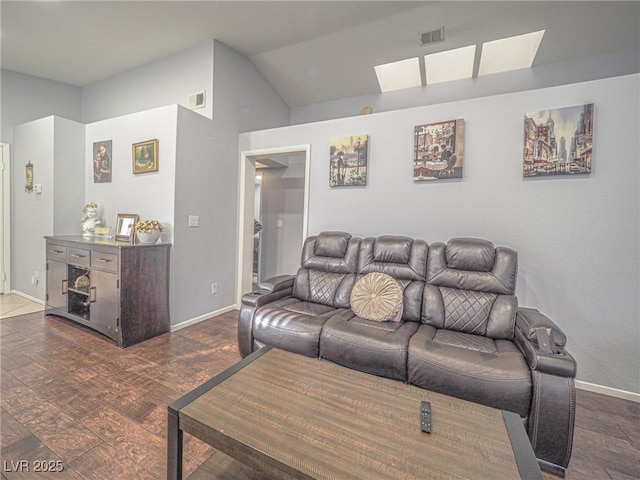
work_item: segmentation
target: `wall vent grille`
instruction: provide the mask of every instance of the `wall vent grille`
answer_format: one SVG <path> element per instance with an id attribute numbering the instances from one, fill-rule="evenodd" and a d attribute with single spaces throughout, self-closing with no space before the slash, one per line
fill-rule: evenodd
<path id="1" fill-rule="evenodd" d="M 420 34 L 420 45 L 423 46 L 435 43 L 439 43 L 444 41 L 445 37 L 445 28 L 443 25 L 440 29 Z"/>
<path id="2" fill-rule="evenodd" d="M 205 107 L 205 91 L 200 92 L 194 93 L 189 95 L 188 106 L 191 109 L 197 109 Z"/>

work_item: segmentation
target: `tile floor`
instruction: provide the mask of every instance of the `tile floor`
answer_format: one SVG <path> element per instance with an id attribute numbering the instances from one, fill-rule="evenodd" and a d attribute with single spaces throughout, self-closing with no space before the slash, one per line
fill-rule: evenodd
<path id="1" fill-rule="evenodd" d="M 39 312 L 44 310 L 44 305 L 30 300 L 19 295 L 13 294 L 0 294 L 0 319 L 3 319 L 31 313 Z"/>

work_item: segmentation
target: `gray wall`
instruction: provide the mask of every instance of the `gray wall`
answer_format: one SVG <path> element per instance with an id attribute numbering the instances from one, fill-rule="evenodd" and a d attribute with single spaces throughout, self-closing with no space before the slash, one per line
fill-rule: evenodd
<path id="1" fill-rule="evenodd" d="M 532 68 L 468 79 L 378 94 L 369 95 L 300 107 L 291 108 L 291 124 L 299 124 L 360 115 L 362 106 L 371 106 L 374 112 L 378 113 L 424 105 L 431 105 L 505 93 L 520 92 L 559 85 L 563 85 L 636 73 L 640 72 L 640 50 L 636 48 L 606 54 L 602 54 L 567 62 L 539 65 Z"/>
<path id="2" fill-rule="evenodd" d="M 179 109 L 178 146 L 176 164 L 176 179 L 174 269 L 176 281 L 172 281 L 172 323 L 175 325 L 205 316 L 235 304 L 235 292 L 238 208 L 238 134 L 251 129 L 287 125 L 290 110 L 248 59 L 220 42 L 214 41 L 214 54 L 213 121 L 202 122 L 192 113 Z M 200 228 L 188 227 L 188 215 L 199 215 Z M 211 283 L 218 283 L 218 294 L 211 295 Z"/>
<path id="3" fill-rule="evenodd" d="M 11 127 L 52 115 L 56 115 L 77 121 L 81 121 L 81 88 L 3 69 L 0 73 L 0 86 L 1 108 L 0 112 L 2 142 L 12 143 Z"/>
<path id="4" fill-rule="evenodd" d="M 211 119 L 212 113 L 211 97 L 213 85 L 213 41 L 209 41 L 187 50 L 122 73 L 113 77 L 86 87 L 82 89 L 82 122 L 88 123 L 172 104 L 188 106 L 188 95 L 206 89 L 207 102 L 205 108 L 196 110 L 196 112 Z"/>
<path id="5" fill-rule="evenodd" d="M 640 363 L 640 240 L 639 187 L 640 74 L 529 91 L 242 134 L 240 150 L 275 148 L 290 145 L 311 144 L 309 219 L 310 235 L 325 230 L 345 230 L 357 235 L 403 234 L 435 242 L 458 236 L 482 237 L 519 251 L 518 299 L 522 306 L 536 307 L 554 319 L 569 336 L 568 350 L 577 358 L 579 380 L 640 393 L 638 370 Z M 526 112 L 595 102 L 594 168 L 590 176 L 543 179 L 522 179 L 523 120 Z M 463 179 L 430 183 L 412 183 L 413 129 L 416 125 L 458 118 L 465 119 L 465 151 Z M 329 188 L 328 144 L 333 137 L 370 134 L 368 185 L 364 188 Z"/>
<path id="6" fill-rule="evenodd" d="M 60 136 L 57 144 L 53 141 L 52 120 L 43 119 L 19 130 L 14 143 L 14 164 L 23 165 L 30 157 L 46 164 L 47 170 L 36 166 L 36 182 L 46 184 L 42 198 L 32 196 L 23 201 L 20 180 L 24 183 L 24 169 L 14 168 L 14 218 L 36 218 L 36 232 L 28 232 L 14 221 L 14 250 L 18 253 L 12 265 L 14 272 L 23 272 L 27 282 L 21 280 L 11 287 L 38 298 L 44 298 L 44 235 L 55 233 L 78 233 L 82 206 L 85 201 L 97 201 L 105 224 L 114 226 L 117 213 L 138 213 L 141 217 L 158 219 L 168 226 L 163 238 L 173 242 L 171 319 L 174 325 L 209 315 L 235 304 L 236 239 L 237 235 L 238 134 L 242 131 L 286 125 L 289 118 L 289 108 L 247 58 L 218 42 L 211 41 L 167 58 L 159 60 L 80 90 L 52 82 L 3 71 L 3 129 L 10 135 L 15 118 L 31 118 L 62 108 L 68 100 L 74 118 L 82 117 L 87 126 L 81 126 L 82 137 L 72 157 L 80 162 L 80 177 L 73 180 L 81 192 L 80 198 L 61 197 L 58 204 L 46 196 L 48 183 L 53 182 L 54 169 L 67 163 L 68 146 Z M 92 142 L 113 139 L 113 182 L 108 184 L 94 184 L 90 169 L 84 169 L 92 157 Z M 154 138 L 160 141 L 159 172 L 136 176 L 131 173 L 131 144 Z M 186 104 L 188 94 L 207 89 L 207 108 L 190 112 L 174 104 Z M 71 231 L 61 232 L 53 226 L 54 217 L 61 224 L 73 219 Z M 41 289 L 30 288 L 30 277 L 36 269 L 40 273 Z M 200 215 L 200 229 L 188 229 L 188 215 Z M 19 106 L 13 95 L 39 99 L 37 103 L 24 102 Z M 210 295 L 212 281 L 218 283 L 218 295 Z M 10 89 L 12 101 L 8 101 L 6 87 Z M 42 254 L 32 254 L 41 248 Z M 39 211 L 46 204 L 46 212 Z"/>
<path id="7" fill-rule="evenodd" d="M 14 138 L 12 180 L 12 220 L 11 285 L 13 289 L 44 301 L 46 271 L 44 235 L 78 233 L 84 196 L 83 188 L 84 165 L 83 161 L 84 125 L 54 116 L 44 118 L 16 126 L 13 131 Z M 25 192 L 25 166 L 30 161 L 34 166 L 34 184 L 42 184 L 42 194 Z M 39 281 L 35 286 L 31 282 L 31 278 L 37 270 Z"/>

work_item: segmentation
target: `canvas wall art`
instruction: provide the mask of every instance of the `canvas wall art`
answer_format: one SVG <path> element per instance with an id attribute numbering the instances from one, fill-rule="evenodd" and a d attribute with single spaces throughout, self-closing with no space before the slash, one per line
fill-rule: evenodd
<path id="1" fill-rule="evenodd" d="M 431 181 L 449 178 L 461 178 L 463 169 L 464 131 L 464 119 L 457 119 L 415 126 L 414 131 L 414 155 L 413 178 L 415 182 Z"/>
<path id="2" fill-rule="evenodd" d="M 112 140 L 107 140 L 93 143 L 93 161 L 94 183 L 108 183 L 112 181 L 112 161 L 111 157 L 112 149 Z"/>
<path id="3" fill-rule="evenodd" d="M 559 175 L 591 174 L 594 118 L 594 104 L 583 105 L 535 112 L 525 114 L 524 135 L 523 177 L 533 177 Z"/>
<path id="4" fill-rule="evenodd" d="M 332 139 L 330 145 L 330 187 L 343 186 L 365 186 L 367 181 L 368 157 L 368 135 L 357 135 Z"/>

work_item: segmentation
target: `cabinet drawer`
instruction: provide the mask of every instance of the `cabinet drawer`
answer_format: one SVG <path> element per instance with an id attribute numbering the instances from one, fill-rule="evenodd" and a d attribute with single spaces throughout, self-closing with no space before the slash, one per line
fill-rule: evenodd
<path id="1" fill-rule="evenodd" d="M 47 247 L 47 259 L 53 260 L 57 260 L 63 262 L 67 262 L 67 247 L 53 244 L 49 244 Z"/>
<path id="2" fill-rule="evenodd" d="M 104 270 L 113 272 L 117 272 L 118 268 L 118 256 L 119 255 L 93 251 L 91 253 L 91 266 L 97 268 Z"/>
<path id="3" fill-rule="evenodd" d="M 82 266 L 90 266 L 90 252 L 89 250 L 74 248 L 69 248 L 68 253 L 67 262 L 71 264 Z"/>

